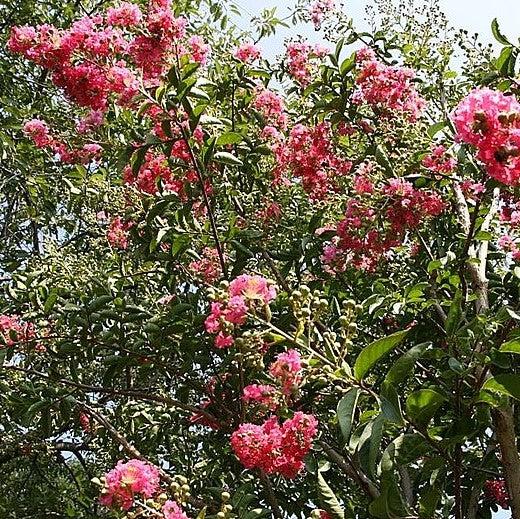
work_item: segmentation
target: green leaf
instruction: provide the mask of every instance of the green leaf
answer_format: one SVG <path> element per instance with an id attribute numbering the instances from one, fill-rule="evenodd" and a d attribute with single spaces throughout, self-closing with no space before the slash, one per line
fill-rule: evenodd
<path id="1" fill-rule="evenodd" d="M 493 35 L 498 42 L 504 45 L 511 45 L 511 44 L 507 39 L 500 31 L 499 25 L 496 17 L 492 22 L 491 27 Z"/>
<path id="2" fill-rule="evenodd" d="M 428 128 L 427 132 L 430 138 L 433 138 L 436 134 L 447 126 L 447 121 L 441 121 L 432 125 Z"/>
<path id="3" fill-rule="evenodd" d="M 230 165 L 243 165 L 243 162 L 233 154 L 226 152 L 218 152 L 214 154 L 213 158 L 215 161 Z"/>
<path id="4" fill-rule="evenodd" d="M 323 504 L 323 508 L 335 519 L 345 519 L 345 512 L 339 501 L 334 493 L 323 477 L 321 473 L 322 472 L 318 472 L 318 491 L 320 499 Z"/>
<path id="5" fill-rule="evenodd" d="M 429 341 L 418 345 L 414 346 L 400 357 L 399 358 L 390 369 L 385 379 L 385 382 L 392 385 L 395 385 L 405 381 L 418 359 L 422 357 L 425 351 L 432 345 Z"/>
<path id="6" fill-rule="evenodd" d="M 381 463 L 381 468 L 382 472 L 390 472 L 401 466 L 405 466 L 415 461 L 429 452 L 430 447 L 419 434 L 403 434 L 396 438 L 388 445 L 383 453 Z"/>
<path id="7" fill-rule="evenodd" d="M 394 348 L 403 341 L 409 332 L 409 330 L 404 330 L 375 341 L 364 348 L 356 359 L 354 366 L 354 375 L 357 380 L 361 380 L 365 375 L 381 358 L 387 354 Z"/>
<path id="8" fill-rule="evenodd" d="M 508 374 L 501 374 L 487 380 L 484 384 L 482 388 L 483 391 L 488 391 L 512 397 L 516 399 L 520 400 L 520 375 L 506 373 Z"/>
<path id="9" fill-rule="evenodd" d="M 58 293 L 55 291 L 51 291 L 51 292 L 47 298 L 44 305 L 44 313 L 47 314 L 51 311 L 55 304 L 58 298 Z"/>
<path id="10" fill-rule="evenodd" d="M 448 336 L 452 336 L 456 331 L 460 325 L 462 314 L 462 293 L 459 289 L 455 295 L 449 311 L 446 323 L 446 331 Z"/>
<path id="11" fill-rule="evenodd" d="M 520 337 L 513 339 L 502 344 L 499 349 L 500 352 L 511 353 L 520 354 Z"/>
<path id="12" fill-rule="evenodd" d="M 243 136 L 237 133 L 233 132 L 228 132 L 219 136 L 216 142 L 216 144 L 220 146 L 225 145 L 235 144 L 240 142 L 243 140 Z"/>
<path id="13" fill-rule="evenodd" d="M 352 388 L 347 392 L 339 402 L 337 408 L 337 416 L 342 435 L 345 441 L 348 442 L 351 432 L 355 412 L 359 394 L 358 388 Z"/>
<path id="14" fill-rule="evenodd" d="M 438 392 L 432 389 L 421 389 L 409 395 L 406 402 L 406 411 L 408 416 L 415 422 L 425 424 L 430 420 L 438 409 L 444 402 L 446 400 L 444 396 Z"/>

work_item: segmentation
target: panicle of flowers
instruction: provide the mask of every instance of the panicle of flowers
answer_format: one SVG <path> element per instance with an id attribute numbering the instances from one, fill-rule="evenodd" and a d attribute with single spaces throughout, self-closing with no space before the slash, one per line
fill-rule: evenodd
<path id="1" fill-rule="evenodd" d="M 188 519 L 188 517 L 177 503 L 177 502 L 171 500 L 167 500 L 164 504 L 162 508 L 162 512 L 164 516 L 164 519 Z"/>
<path id="2" fill-rule="evenodd" d="M 168 163 L 168 159 L 164 154 L 150 151 L 145 154 L 145 158 L 137 173 L 134 173 L 131 166 L 126 166 L 123 172 L 123 180 L 126 185 L 135 187 L 137 190 L 150 195 L 156 195 L 159 191 L 160 186 L 165 190 L 177 194 L 181 199 L 185 200 L 185 182 L 193 182 L 191 171 L 184 172 L 182 178 L 177 178 Z M 183 160 L 187 159 L 186 150 L 187 146 L 184 140 L 179 140 L 174 143 L 171 156 Z"/>
<path id="3" fill-rule="evenodd" d="M 275 142 L 272 147 L 276 160 L 275 178 L 280 179 L 289 173 L 301 179 L 303 189 L 307 192 L 312 199 L 323 199 L 332 191 L 336 190 L 336 179 L 349 173 L 352 165 L 350 161 L 339 155 L 333 141 L 331 128 L 328 123 L 323 122 L 313 127 L 309 127 L 302 124 L 297 124 L 292 128 L 286 141 Z"/>
<path id="4" fill-rule="evenodd" d="M 142 13 L 138 5 L 128 2 L 121 2 L 118 6 L 109 8 L 107 11 L 107 23 L 112 26 L 131 27 L 135 26 L 142 20 Z"/>
<path id="5" fill-rule="evenodd" d="M 192 261 L 188 266 L 189 270 L 208 284 L 213 284 L 220 278 L 222 273 L 217 248 L 205 247 L 199 260 Z"/>
<path id="6" fill-rule="evenodd" d="M 287 68 L 290 76 L 303 87 L 306 87 L 312 80 L 318 68 L 319 60 L 328 53 L 328 49 L 320 45 L 311 45 L 305 42 L 301 41 L 299 42 L 292 42 L 287 45 L 286 53 L 287 63 Z"/>
<path id="7" fill-rule="evenodd" d="M 120 508 L 124 510 L 128 510 L 132 507 L 135 497 L 139 496 L 146 499 L 150 498 L 156 494 L 159 489 L 160 482 L 158 469 L 150 464 L 137 459 L 133 459 L 127 462 L 119 461 L 114 469 L 108 472 L 105 476 L 105 485 L 99 500 L 102 505 L 110 507 Z"/>
<path id="8" fill-rule="evenodd" d="M 244 324 L 249 311 L 254 311 L 269 304 L 276 296 L 276 288 L 272 283 L 262 276 L 244 274 L 235 279 L 230 283 L 226 292 L 219 295 L 219 300 L 212 302 L 210 315 L 206 318 L 205 327 L 208 333 L 216 334 L 215 343 L 216 348 L 226 348 L 232 346 L 234 342 L 232 334 L 233 329 Z"/>
<path id="9" fill-rule="evenodd" d="M 344 218 L 337 225 L 335 238 L 324 249 L 322 260 L 331 270 L 342 271 L 349 265 L 357 269 L 372 271 L 376 268 L 383 257 L 392 249 L 401 245 L 408 231 L 415 229 L 426 220 L 439 215 L 445 209 L 445 204 L 439 194 L 432 191 L 417 189 L 410 183 L 400 178 L 395 178 L 388 181 L 369 197 L 348 199 Z"/>
<path id="10" fill-rule="evenodd" d="M 261 425 L 246 423 L 242 424 L 231 436 L 231 445 L 235 453 L 243 465 L 249 469 L 258 468 L 268 474 L 280 474 L 288 478 L 295 478 L 304 466 L 303 460 L 312 447 L 312 443 L 317 431 L 317 421 L 315 417 L 298 411 L 292 418 L 287 420 L 280 426 L 277 417 L 271 417 Z"/>
<path id="11" fill-rule="evenodd" d="M 359 70 L 356 79 L 357 88 L 352 97 L 353 102 L 359 104 L 365 103 L 373 106 L 389 117 L 395 112 L 406 114 L 411 121 L 416 120 L 420 115 L 425 105 L 425 101 L 419 94 L 415 88 L 413 81 L 415 74 L 410 68 L 397 66 L 389 66 L 379 61 L 371 49 L 363 49 L 355 54 Z"/>
<path id="12" fill-rule="evenodd" d="M 130 236 L 129 232 L 134 223 L 130 221 L 124 221 L 120 216 L 113 218 L 111 222 L 107 231 L 107 239 L 112 247 L 124 250 L 128 248 Z"/>
<path id="13" fill-rule="evenodd" d="M 204 42 L 204 40 L 201 36 L 193 35 L 188 40 L 188 44 L 193 61 L 202 65 L 206 64 L 208 55 L 210 51 L 210 46 Z"/>
<path id="14" fill-rule="evenodd" d="M 312 22 L 316 30 L 320 30 L 323 20 L 328 13 L 334 9 L 335 5 L 335 0 L 315 0 L 311 5 L 309 9 L 309 15 Z"/>
<path id="15" fill-rule="evenodd" d="M 106 111 L 110 100 L 114 98 L 121 105 L 131 104 L 139 89 L 139 76 L 148 85 L 154 85 L 176 57 L 189 53 L 192 59 L 199 63 L 205 63 L 210 47 L 198 36 L 191 36 L 186 43 L 187 18 L 174 16 L 170 0 L 150 0 L 144 15 L 137 4 L 124 2 L 107 10 L 106 15 L 86 16 L 76 21 L 67 30 L 46 24 L 35 27 L 13 27 L 7 44 L 11 51 L 19 54 L 50 71 L 50 76 L 55 85 L 61 88 L 69 99 L 80 106 L 96 110 Z"/>
<path id="16" fill-rule="evenodd" d="M 501 92 L 485 88 L 472 91 L 467 97 L 462 100 L 451 116 L 457 132 L 456 136 L 458 140 L 477 147 L 477 158 L 484 164 L 489 175 L 502 183 L 514 186 L 518 185 L 520 178 L 520 105 L 514 96 L 507 96 Z"/>
<path id="17" fill-rule="evenodd" d="M 31 138 L 37 147 L 42 148 L 49 146 L 54 142 L 53 138 L 50 135 L 50 131 L 48 126 L 45 122 L 38 119 L 33 119 L 26 122 L 23 127 L 23 130 L 26 135 Z"/>
<path id="18" fill-rule="evenodd" d="M 276 359 L 271 365 L 269 369 L 270 375 L 278 381 L 282 387 L 283 393 L 287 396 L 291 395 L 295 389 L 302 381 L 300 372 L 302 368 L 302 364 L 300 355 L 296 350 L 292 349 L 286 352 L 279 354 Z"/>
<path id="19" fill-rule="evenodd" d="M 509 509 L 510 505 L 510 500 L 505 480 L 503 479 L 497 479 L 493 480 L 487 480 L 484 485 L 484 494 L 487 499 L 497 504 L 504 509 Z"/>
<path id="20" fill-rule="evenodd" d="M 104 118 L 102 111 L 91 110 L 86 116 L 79 120 L 76 126 L 78 133 L 83 134 L 102 125 Z"/>
<path id="21" fill-rule="evenodd" d="M 516 261 L 520 261 L 520 246 L 518 242 L 511 236 L 506 234 L 502 236 L 498 239 L 498 245 L 503 251 L 507 253 L 511 253 L 512 258 Z"/>
<path id="22" fill-rule="evenodd" d="M 444 174 L 449 174 L 453 172 L 457 164 L 457 162 L 455 158 L 447 153 L 446 147 L 442 145 L 438 145 L 433 148 L 432 152 L 424 157 L 422 164 L 428 169 L 434 172 Z"/>
<path id="23" fill-rule="evenodd" d="M 257 46 L 249 42 L 247 42 L 242 44 L 234 50 L 233 56 L 240 61 L 246 63 L 250 63 L 260 58 L 261 56 L 261 51 Z"/>
<path id="24" fill-rule="evenodd" d="M 24 323 L 18 315 L 2 314 L 0 317 L 0 349 L 6 346 L 11 347 L 19 343 L 23 343 L 35 339 L 35 334 L 34 325 L 31 323 Z"/>
<path id="25" fill-rule="evenodd" d="M 254 108 L 260 112 L 265 119 L 267 124 L 279 128 L 284 128 L 287 124 L 287 115 L 284 111 L 284 103 L 282 98 L 274 92 L 265 88 L 258 88 L 255 93 L 253 104 Z"/>
<path id="26" fill-rule="evenodd" d="M 278 406 L 277 399 L 277 389 L 271 385 L 261 384 L 251 384 L 243 388 L 242 399 L 247 403 L 253 402 L 269 410 L 275 411 Z"/>

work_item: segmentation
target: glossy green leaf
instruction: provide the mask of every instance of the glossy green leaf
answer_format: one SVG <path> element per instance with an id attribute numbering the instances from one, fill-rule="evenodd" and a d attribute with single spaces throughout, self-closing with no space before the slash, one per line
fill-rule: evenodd
<path id="1" fill-rule="evenodd" d="M 354 375 L 357 380 L 361 380 L 372 367 L 383 357 L 403 341 L 409 332 L 409 330 L 404 330 L 375 341 L 364 348 L 358 356 L 354 365 Z"/>

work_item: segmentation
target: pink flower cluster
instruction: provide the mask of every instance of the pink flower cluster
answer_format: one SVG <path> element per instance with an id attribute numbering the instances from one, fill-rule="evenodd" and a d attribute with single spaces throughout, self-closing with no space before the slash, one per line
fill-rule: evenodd
<path id="1" fill-rule="evenodd" d="M 133 504 L 134 498 L 138 495 L 146 499 L 152 497 L 159 489 L 159 472 L 157 468 L 145 462 L 135 459 L 125 462 L 119 461 L 114 469 L 108 472 L 105 477 L 105 486 L 100 497 L 100 503 L 105 506 L 110 507 L 119 507 L 125 510 L 129 510 Z"/>
<path id="2" fill-rule="evenodd" d="M 328 49 L 318 44 L 314 46 L 304 42 L 292 42 L 287 45 L 286 55 L 288 71 L 292 78 L 303 87 L 307 86 L 311 81 L 318 68 L 319 60 L 328 53 Z"/>
<path id="3" fill-rule="evenodd" d="M 264 118 L 267 124 L 280 128 L 285 128 L 287 121 L 287 114 L 284 113 L 284 103 L 281 97 L 271 90 L 264 88 L 260 88 L 256 91 L 253 103 L 254 108 L 260 112 Z"/>
<path id="4" fill-rule="evenodd" d="M 53 83 L 63 89 L 68 98 L 80 106 L 103 111 L 107 109 L 109 101 L 113 96 L 122 106 L 131 103 L 139 89 L 139 79 L 141 75 L 147 84 L 155 84 L 176 56 L 189 55 L 193 61 L 204 64 L 210 49 L 200 36 L 192 36 L 183 44 L 188 22 L 186 18 L 174 16 L 170 0 L 150 0 L 145 15 L 136 4 L 124 2 L 107 10 L 106 15 L 87 16 L 75 21 L 69 29 L 63 29 L 48 25 L 16 27 L 12 29 L 8 44 L 10 50 L 23 56 L 50 71 Z"/>
<path id="5" fill-rule="evenodd" d="M 226 299 L 221 301 L 213 302 L 211 306 L 211 312 L 205 322 L 206 331 L 213 334 L 217 334 L 214 345 L 218 348 L 226 348 L 232 346 L 234 342 L 234 337 L 230 334 L 230 330 L 245 323 L 248 311 L 255 310 L 258 306 L 267 305 L 276 297 L 276 289 L 270 282 L 261 276 L 241 275 L 230 283 Z"/>
<path id="6" fill-rule="evenodd" d="M 124 221 L 119 217 L 115 217 L 111 222 L 107 231 L 107 239 L 112 247 L 124 250 L 128 248 L 130 235 L 129 231 L 133 225 L 133 222 L 129 221 Z"/>
<path id="7" fill-rule="evenodd" d="M 520 261 L 520 244 L 514 240 L 514 238 L 509 235 L 504 235 L 499 238 L 498 243 L 499 247 L 506 252 L 511 253 L 514 260 Z"/>
<path id="8" fill-rule="evenodd" d="M 341 271 L 349 264 L 355 268 L 370 271 L 374 270 L 383 256 L 393 248 L 400 246 L 408 231 L 415 229 L 426 219 L 437 216 L 444 210 L 445 204 L 437 193 L 430 191 L 417 189 L 407 181 L 399 178 L 390 180 L 373 195 L 359 199 L 353 198 L 348 201 L 344 219 L 337 224 L 335 240 L 325 247 L 322 261 L 334 270 Z"/>
<path id="9" fill-rule="evenodd" d="M 107 10 L 107 24 L 112 26 L 133 27 L 140 23 L 142 17 L 142 13 L 138 5 L 127 2 L 123 2 L 116 7 L 112 7 Z"/>
<path id="10" fill-rule="evenodd" d="M 491 501 L 497 504 L 504 509 L 509 509 L 510 505 L 510 500 L 505 480 L 501 479 L 497 479 L 495 480 L 487 480 L 484 485 L 484 493 L 486 498 Z"/>
<path id="11" fill-rule="evenodd" d="M 251 384 L 245 387 L 243 391 L 243 400 L 249 403 L 254 402 L 267 409 L 274 411 L 278 408 L 278 404 L 284 398 L 288 401 L 302 381 L 301 372 L 302 366 L 300 354 L 295 350 L 289 350 L 278 355 L 276 359 L 269 368 L 269 373 L 278 383 L 279 387 L 262 384 Z"/>
<path id="12" fill-rule="evenodd" d="M 275 361 L 271 365 L 269 369 L 270 375 L 278 381 L 282 387 L 282 392 L 287 396 L 289 396 L 301 382 L 301 377 L 300 373 L 302 366 L 300 354 L 295 350 L 292 349 L 278 355 Z"/>
<path id="13" fill-rule="evenodd" d="M 188 266 L 189 270 L 196 276 L 209 284 L 214 284 L 220 277 L 222 273 L 217 249 L 206 247 L 202 252 L 201 259 L 192 261 Z"/>
<path id="14" fill-rule="evenodd" d="M 328 13 L 334 9 L 335 5 L 335 0 L 315 0 L 311 5 L 309 10 L 309 14 L 312 22 L 316 30 L 319 30 L 324 18 Z"/>
<path id="15" fill-rule="evenodd" d="M 277 391 L 274 386 L 263 384 L 250 384 L 244 388 L 242 397 L 245 402 L 248 403 L 254 402 L 267 409 L 275 411 L 277 407 Z"/>
<path id="16" fill-rule="evenodd" d="M 317 432 L 317 421 L 314 416 L 305 414 L 297 411 L 292 418 L 287 420 L 280 426 L 277 417 L 271 417 L 261 425 L 246 423 L 242 424 L 231 436 L 231 445 L 235 453 L 243 465 L 248 469 L 257 468 L 268 474 L 280 474 L 288 478 L 294 478 L 303 468 L 303 459 L 312 447 L 312 442 Z"/>
<path id="17" fill-rule="evenodd" d="M 277 166 L 275 173 L 275 178 L 282 178 L 286 173 L 291 173 L 296 177 L 301 179 L 304 190 L 314 199 L 324 199 L 329 192 L 335 190 L 335 181 L 338 176 L 343 176 L 349 173 L 352 163 L 338 154 L 338 150 L 333 141 L 331 127 L 326 123 L 321 123 L 313 127 L 309 127 L 302 124 L 295 125 L 291 130 L 287 140 L 275 142 L 272 148 L 276 158 Z"/>
<path id="18" fill-rule="evenodd" d="M 80 149 L 71 149 L 64 143 L 50 135 L 50 130 L 48 126 L 45 122 L 38 119 L 32 119 L 25 123 L 23 129 L 25 134 L 32 139 L 36 146 L 40 148 L 48 148 L 53 151 L 62 162 L 71 163 L 80 163 L 85 164 L 99 157 L 102 149 L 100 145 L 93 143 L 84 144 Z"/>
<path id="19" fill-rule="evenodd" d="M 249 63 L 254 61 L 260 58 L 261 54 L 260 49 L 255 45 L 249 42 L 246 42 L 241 45 L 234 51 L 233 56 L 240 61 L 245 63 Z"/>
<path id="20" fill-rule="evenodd" d="M 395 66 L 389 66 L 379 61 L 375 56 L 374 52 L 368 47 L 357 52 L 356 58 L 359 66 L 359 70 L 356 80 L 357 88 L 352 97 L 353 102 L 359 104 L 366 103 L 390 117 L 394 112 L 406 114 L 412 120 L 418 119 L 425 105 L 425 101 L 418 93 L 413 84 L 414 72 L 410 68 Z"/>
<path id="21" fill-rule="evenodd" d="M 425 167 L 434 172 L 444 174 L 449 174 L 453 172 L 457 164 L 457 162 L 455 158 L 448 154 L 446 149 L 442 144 L 434 147 L 431 153 L 424 157 L 422 163 Z"/>
<path id="22" fill-rule="evenodd" d="M 183 179 L 175 177 L 168 163 L 167 157 L 161 153 L 157 153 L 149 151 L 145 156 L 143 163 L 136 174 L 132 170 L 131 166 L 126 166 L 123 173 L 123 180 L 126 185 L 133 186 L 138 190 L 146 194 L 154 195 L 159 192 L 159 184 L 164 190 L 176 193 L 182 200 L 185 194 L 184 189 L 185 181 L 194 181 L 189 172 L 185 173 Z M 184 158 L 186 157 L 185 153 L 186 143 L 180 140 L 175 143 L 172 155 Z"/>
<path id="23" fill-rule="evenodd" d="M 19 343 L 23 343 L 35 339 L 35 334 L 33 323 L 25 323 L 16 315 L 1 314 L 0 317 L 0 349 L 5 346 L 11 347 Z"/>
<path id="24" fill-rule="evenodd" d="M 507 96 L 501 92 L 485 88 L 472 91 L 458 106 L 451 116 L 456 129 L 458 140 L 472 145 L 477 148 L 477 157 L 485 166 L 490 176 L 503 183 L 514 186 L 518 185 L 520 178 L 520 105 L 514 96 Z"/>
<path id="25" fill-rule="evenodd" d="M 164 504 L 162 510 L 163 516 L 164 514 L 164 519 L 188 519 L 188 517 L 181 508 L 176 502 L 171 500 L 167 500 Z"/>

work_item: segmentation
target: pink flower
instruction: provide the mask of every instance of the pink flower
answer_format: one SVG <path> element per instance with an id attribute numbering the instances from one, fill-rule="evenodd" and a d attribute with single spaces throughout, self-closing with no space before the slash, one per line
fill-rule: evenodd
<path id="1" fill-rule="evenodd" d="M 135 459 L 125 462 L 119 461 L 114 469 L 108 472 L 105 477 L 106 481 L 100 500 L 101 504 L 108 507 L 120 507 L 124 510 L 129 510 L 132 506 L 135 495 L 139 494 L 146 499 L 152 497 L 159 489 L 159 472 L 157 468 L 145 462 Z"/>
<path id="2" fill-rule="evenodd" d="M 229 293 L 231 297 L 238 296 L 242 296 L 249 301 L 260 301 L 267 304 L 276 297 L 276 289 L 267 279 L 257 275 L 252 276 L 244 274 L 233 280 L 229 286 Z"/>
<path id="3" fill-rule="evenodd" d="M 353 94 L 352 101 L 357 104 L 366 103 L 384 111 L 385 115 L 390 116 L 395 112 L 405 113 L 413 121 L 419 117 L 425 105 L 425 101 L 420 97 L 413 84 L 414 72 L 410 69 L 405 67 L 389 66 L 377 60 L 370 49 L 366 48 L 357 52 L 357 58 L 360 68 L 356 81 L 358 88 Z"/>
<path id="4" fill-rule="evenodd" d="M 51 145 L 53 141 L 49 134 L 49 127 L 45 122 L 38 119 L 32 119 L 24 124 L 23 130 L 25 134 L 31 138 L 37 147 L 42 148 Z"/>
<path id="5" fill-rule="evenodd" d="M 326 123 L 321 123 L 313 127 L 309 127 L 302 124 L 296 124 L 291 130 L 287 141 L 275 142 L 272 148 L 275 155 L 277 166 L 274 173 L 277 179 L 283 178 L 286 174 L 291 173 L 296 177 L 301 179 L 301 183 L 303 188 L 313 200 L 326 198 L 328 194 L 335 191 L 337 177 L 346 175 L 350 171 L 352 163 L 341 155 L 334 142 L 330 125 Z"/>
<path id="6" fill-rule="evenodd" d="M 206 63 L 210 48 L 204 41 L 202 37 L 195 35 L 188 38 L 188 44 L 190 48 L 191 56 L 194 61 L 203 65 Z"/>
<path id="7" fill-rule="evenodd" d="M 258 47 L 251 43 L 244 43 L 235 50 L 233 56 L 237 59 L 245 63 L 249 63 L 261 57 L 261 53 Z"/>
<path id="8" fill-rule="evenodd" d="M 132 222 L 124 221 L 119 217 L 115 217 L 112 221 L 107 232 L 107 239 L 111 246 L 115 248 L 123 249 L 127 249 L 129 244 L 129 230 L 133 224 Z"/>
<path id="9" fill-rule="evenodd" d="M 452 173 L 456 166 L 457 162 L 455 158 L 447 154 L 445 146 L 439 145 L 433 149 L 431 154 L 427 155 L 422 162 L 425 167 L 435 172 L 439 173 L 448 174 Z"/>
<path id="10" fill-rule="evenodd" d="M 520 105 L 514 96 L 507 96 L 500 92 L 485 88 L 472 91 L 459 105 L 451 116 L 457 132 L 457 139 L 477 147 L 477 157 L 485 166 L 490 176 L 505 184 L 516 186 L 520 180 Z"/>
<path id="11" fill-rule="evenodd" d="M 302 368 L 301 358 L 299 353 L 295 350 L 291 349 L 286 352 L 279 354 L 276 359 L 271 365 L 269 369 L 270 375 L 276 379 L 282 386 L 284 394 L 290 395 L 301 382 L 301 377 L 299 373 Z"/>
<path id="12" fill-rule="evenodd" d="M 284 112 L 284 103 L 281 97 L 274 92 L 264 88 L 262 89 L 257 89 L 253 104 L 254 108 L 260 112 L 265 119 L 267 124 L 280 128 L 284 128 L 287 123 L 287 116 Z"/>
<path id="13" fill-rule="evenodd" d="M 90 130 L 99 127 L 103 123 L 103 119 L 104 115 L 102 111 L 98 111 L 92 110 L 83 118 L 78 122 L 76 127 L 78 132 L 82 134 L 86 133 Z"/>
<path id="14" fill-rule="evenodd" d="M 277 406 L 276 399 L 276 388 L 270 385 L 252 384 L 245 387 L 244 386 L 242 399 L 246 402 L 255 402 L 268 409 L 275 410 Z"/>
<path id="15" fill-rule="evenodd" d="M 112 7 L 107 10 L 107 24 L 115 26 L 130 27 L 135 26 L 142 20 L 142 14 L 137 4 L 127 2 L 123 2 L 116 7 Z"/>
<path id="16" fill-rule="evenodd" d="M 188 269 L 198 277 L 208 284 L 213 284 L 221 277 L 221 269 L 218 252 L 216 248 L 211 248 L 207 247 L 203 249 L 201 259 L 192 261 L 188 266 Z"/>
<path id="17" fill-rule="evenodd" d="M 0 317 L 0 350 L 5 346 L 10 347 L 20 343 L 24 343 L 35 338 L 35 333 L 33 323 L 25 323 L 16 315 L 1 314 Z"/>
<path id="18" fill-rule="evenodd" d="M 234 339 L 233 337 L 229 335 L 225 335 L 221 332 L 219 332 L 215 339 L 215 347 L 221 349 L 225 349 L 231 347 L 234 343 Z"/>
<path id="19" fill-rule="evenodd" d="M 334 0 L 316 0 L 311 4 L 310 11 L 310 18 L 313 23 L 316 30 L 320 28 L 323 20 L 326 15 L 329 11 L 333 10 L 335 6 Z"/>
<path id="20" fill-rule="evenodd" d="M 162 510 L 165 519 L 188 519 L 188 516 L 184 513 L 182 509 L 175 501 L 167 500 L 164 504 Z"/>

